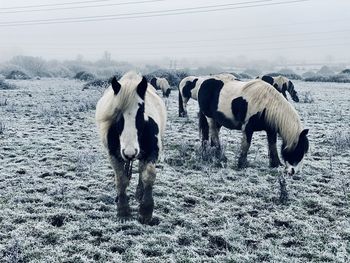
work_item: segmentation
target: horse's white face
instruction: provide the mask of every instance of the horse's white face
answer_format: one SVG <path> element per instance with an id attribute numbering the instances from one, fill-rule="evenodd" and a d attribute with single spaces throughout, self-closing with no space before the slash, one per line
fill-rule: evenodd
<path id="1" fill-rule="evenodd" d="M 126 161 L 130 161 L 135 159 L 139 156 L 140 152 L 139 137 L 141 135 L 145 120 L 144 113 L 144 99 L 147 87 L 147 81 L 144 77 L 139 83 L 136 83 L 136 91 L 135 96 L 124 98 L 123 96 L 126 92 L 118 92 L 125 88 L 131 88 L 129 87 L 124 87 L 117 82 L 116 80 L 112 80 L 112 87 L 116 96 L 120 96 L 118 99 L 122 101 L 124 100 L 128 100 L 128 102 L 121 112 L 119 117 L 118 124 L 119 128 L 121 132 L 119 136 L 120 148 L 120 153 L 122 158 Z"/>
<path id="2" fill-rule="evenodd" d="M 140 109 L 138 103 L 133 103 L 130 107 L 123 112 L 124 125 L 123 130 L 120 136 L 120 149 L 122 158 L 126 161 L 128 160 L 132 160 L 138 157 L 140 150 L 139 142 L 138 137 L 138 131 L 136 123 L 141 121 L 139 119 L 140 117 L 138 113 Z M 139 98 L 140 104 L 144 102 Z M 142 115 L 143 118 L 143 112 Z"/>

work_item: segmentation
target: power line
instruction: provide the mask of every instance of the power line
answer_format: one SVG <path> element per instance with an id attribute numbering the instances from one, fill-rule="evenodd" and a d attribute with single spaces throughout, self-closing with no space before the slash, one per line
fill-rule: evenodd
<path id="1" fill-rule="evenodd" d="M 88 22 L 93 21 L 118 20 L 121 19 L 144 18 L 147 17 L 154 17 L 176 15 L 188 14 L 197 13 L 203 13 L 219 11 L 223 11 L 237 9 L 243 9 L 255 7 L 270 6 L 288 4 L 310 1 L 312 0 L 296 0 L 292 1 L 287 1 L 281 2 L 260 4 L 241 6 L 229 7 L 235 5 L 241 5 L 249 2 L 244 2 L 231 4 L 213 5 L 209 6 L 188 8 L 183 8 L 164 10 L 153 11 L 143 12 L 129 13 L 110 15 L 93 16 L 83 17 L 62 18 L 58 19 L 48 19 L 20 21 L 13 21 L 5 23 L 1 23 L 0 27 L 12 26 L 31 25 L 55 24 L 64 23 Z M 259 1 L 250 1 L 253 2 L 267 2 L 272 0 L 261 0 Z M 208 10 L 201 10 L 206 9 Z"/>
<path id="2" fill-rule="evenodd" d="M 5 11 L 0 11 L 0 14 L 19 13 L 30 12 L 49 11 L 65 10 L 91 8 L 99 7 L 114 6 L 128 5 L 135 4 L 144 4 L 156 2 L 162 2 L 167 0 L 150 0 L 148 1 L 142 1 L 128 2 L 118 3 L 102 4 L 98 5 L 80 6 L 58 7 L 54 8 L 36 9 L 23 10 Z M 112 1 L 110 0 L 102 0 L 105 1 Z M 70 3 L 65 3 L 68 4 Z"/>
<path id="3" fill-rule="evenodd" d="M 8 7 L 4 7 L 0 8 L 0 10 L 17 9 L 35 8 L 42 7 L 62 6 L 67 5 L 71 5 L 84 4 L 102 2 L 109 2 L 114 0 L 91 0 L 89 1 L 82 1 L 72 2 L 68 2 L 53 4 L 44 4 L 36 5 L 20 6 Z M 123 4 L 134 3 L 132 2 L 128 2 L 124 3 L 120 3 Z"/>

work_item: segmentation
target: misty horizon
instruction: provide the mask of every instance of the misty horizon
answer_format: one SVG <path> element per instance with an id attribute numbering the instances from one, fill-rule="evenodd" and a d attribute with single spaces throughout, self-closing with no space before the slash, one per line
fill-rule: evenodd
<path id="1" fill-rule="evenodd" d="M 147 63 L 167 61 L 174 61 L 179 67 L 194 64 L 203 65 L 214 61 L 223 64 L 232 63 L 268 62 L 272 64 L 347 64 L 350 60 L 346 48 L 350 43 L 350 31 L 347 14 L 350 9 L 350 2 L 341 0 L 336 2 L 307 0 L 294 1 L 282 0 L 238 1 L 233 2 L 227 1 L 216 2 L 208 0 L 191 2 L 158 0 L 140 1 L 121 1 L 101 0 L 76 2 L 72 1 L 63 2 L 51 1 L 41 5 L 39 1 L 21 1 L 1 2 L 0 12 L 2 16 L 0 23 L 0 32 L 3 37 L 0 46 L 0 63 L 19 55 L 41 57 L 48 60 L 72 60 L 79 56 L 87 60 L 97 60 L 102 57 L 105 51 L 109 52 L 113 60 L 131 63 Z"/>

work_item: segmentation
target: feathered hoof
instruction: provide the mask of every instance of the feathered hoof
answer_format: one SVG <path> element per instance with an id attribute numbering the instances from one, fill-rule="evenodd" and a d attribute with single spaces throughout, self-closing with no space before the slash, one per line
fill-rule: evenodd
<path id="1" fill-rule="evenodd" d="M 157 217 L 145 217 L 140 215 L 139 218 L 139 222 L 142 224 L 153 226 L 159 225 L 160 223 L 160 219 Z"/>
<path id="2" fill-rule="evenodd" d="M 247 168 L 248 164 L 249 163 L 245 160 L 239 160 L 238 163 L 237 168 L 239 169 L 243 169 Z"/>
<path id="3" fill-rule="evenodd" d="M 124 206 L 122 207 L 118 207 L 117 210 L 117 214 L 120 219 L 129 219 L 131 216 L 131 210 L 129 206 Z"/>
<path id="4" fill-rule="evenodd" d="M 144 216 L 140 215 L 139 217 L 139 221 L 142 225 L 143 224 L 149 225 L 152 219 L 152 216 Z"/>

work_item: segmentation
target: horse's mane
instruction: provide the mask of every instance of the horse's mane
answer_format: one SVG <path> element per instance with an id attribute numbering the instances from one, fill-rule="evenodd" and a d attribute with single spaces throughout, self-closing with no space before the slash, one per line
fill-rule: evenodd
<path id="1" fill-rule="evenodd" d="M 114 92 L 111 86 L 107 88 L 99 102 L 100 104 L 101 102 L 100 109 L 96 114 L 97 121 L 111 121 L 115 119 L 118 115 L 126 109 L 133 103 L 135 102 L 135 98 L 138 96 L 136 90 L 138 85 L 142 79 L 142 75 L 132 71 L 130 71 L 123 76 L 118 82 L 120 83 L 121 87 L 120 91 L 119 91 L 117 96 L 114 95 Z"/>
<path id="2" fill-rule="evenodd" d="M 280 75 L 281 76 L 273 77 L 276 84 L 277 83 L 281 88 L 284 83 L 288 83 L 289 79 L 285 77 Z"/>
<path id="3" fill-rule="evenodd" d="M 290 103 L 277 91 L 272 86 L 265 82 L 258 79 L 248 82 L 242 89 L 243 94 L 248 97 L 250 105 L 256 105 L 257 111 L 261 111 L 262 109 L 266 109 L 265 114 L 265 119 L 268 125 L 272 128 L 279 132 L 280 136 L 282 137 L 286 147 L 292 150 L 297 145 L 300 133 L 302 129 L 300 119 L 296 111 Z"/>

